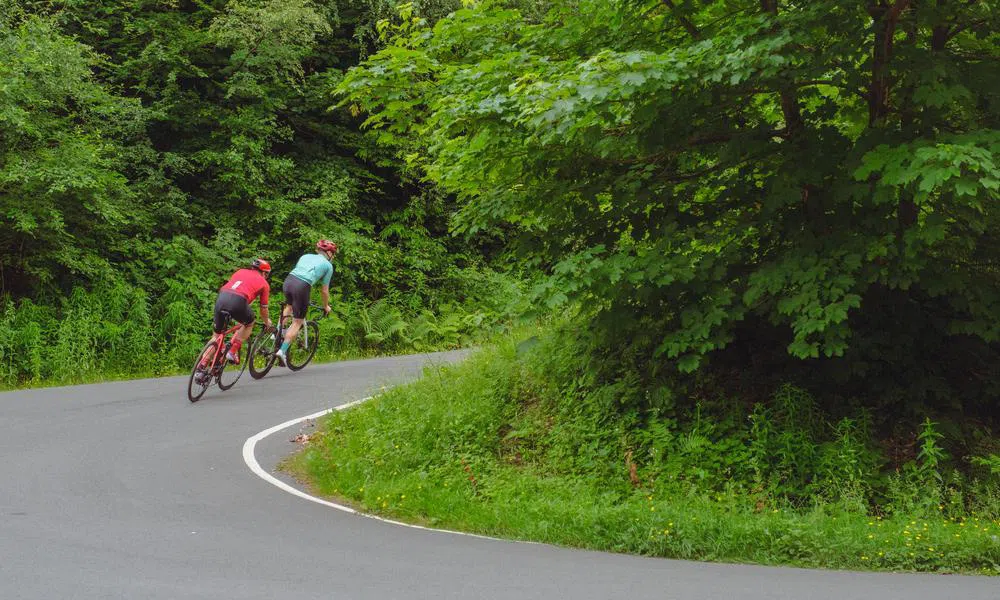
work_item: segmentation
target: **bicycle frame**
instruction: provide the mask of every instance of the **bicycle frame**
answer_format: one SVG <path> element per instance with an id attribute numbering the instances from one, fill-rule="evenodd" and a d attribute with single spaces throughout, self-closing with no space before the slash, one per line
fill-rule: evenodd
<path id="1" fill-rule="evenodd" d="M 225 330 L 218 333 L 213 332 L 212 337 L 202 348 L 193 368 L 188 383 L 188 399 L 192 402 L 197 402 L 214 381 L 221 391 L 226 391 L 233 387 L 242 375 L 249 362 L 237 361 L 243 365 L 239 367 L 234 367 L 233 371 L 228 370 L 229 363 L 227 355 L 231 348 L 231 343 L 237 332 L 245 326 L 238 321 L 234 323 L 232 316 L 228 311 L 222 311 L 225 321 Z M 246 355 L 249 360 L 252 348 L 252 344 L 248 346 Z M 231 377 L 226 377 L 224 382 L 224 376 L 226 372 L 231 372 Z"/>
<path id="2" fill-rule="evenodd" d="M 215 350 L 210 367 L 210 369 L 213 374 L 220 361 L 221 356 L 223 361 L 224 359 L 226 339 L 240 329 L 243 325 L 242 323 L 236 322 L 236 324 L 219 334 L 212 333 L 213 335 Z M 209 365 L 202 365 L 208 369 Z"/>
<path id="3" fill-rule="evenodd" d="M 282 313 L 278 320 L 278 324 L 276 328 L 276 333 L 278 336 L 283 338 L 285 332 L 288 328 L 283 325 L 284 319 L 291 318 L 294 322 L 294 316 L 290 315 L 284 315 L 283 313 L 286 306 L 290 307 L 292 305 L 287 303 L 282 303 Z M 309 319 L 308 310 L 306 315 L 302 320 L 304 324 L 311 321 L 314 322 L 318 322 L 327 316 L 326 314 L 314 319 Z M 304 336 L 303 340 L 306 345 L 308 345 L 308 327 L 301 327 L 299 334 Z M 309 306 L 310 308 L 322 311 L 322 307 L 310 301 Z"/>

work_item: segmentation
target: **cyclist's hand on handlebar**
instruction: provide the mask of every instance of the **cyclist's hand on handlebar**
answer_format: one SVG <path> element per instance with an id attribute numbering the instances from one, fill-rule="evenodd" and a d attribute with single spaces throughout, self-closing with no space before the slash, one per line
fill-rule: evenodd
<path id="1" fill-rule="evenodd" d="M 329 315 L 329 314 L 332 310 L 331 306 L 328 304 L 323 307 L 324 315 L 324 316 Z"/>
<path id="2" fill-rule="evenodd" d="M 265 330 L 266 328 L 268 330 L 273 329 L 273 324 L 270 318 L 266 318 L 264 322 L 265 326 Z"/>

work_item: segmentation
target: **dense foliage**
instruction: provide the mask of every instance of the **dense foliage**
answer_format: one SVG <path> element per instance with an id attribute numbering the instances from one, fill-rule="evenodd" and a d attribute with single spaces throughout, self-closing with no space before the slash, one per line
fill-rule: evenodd
<path id="1" fill-rule="evenodd" d="M 339 87 L 343 104 L 368 113 L 367 125 L 412 168 L 464 201 L 454 228 L 471 236 L 502 225 L 529 259 L 552 275 L 538 290 L 551 306 L 577 299 L 593 326 L 594 366 L 612 379 L 636 370 L 646 383 L 669 371 L 700 372 L 723 386 L 763 400 L 783 381 L 799 382 L 831 407 L 859 398 L 885 415 L 918 417 L 928 411 L 989 417 L 1000 394 L 1000 281 L 997 271 L 1000 126 L 1000 12 L 993 2 L 873 0 L 862 2 L 578 0 L 551 4 L 545 12 L 520 10 L 502 2 L 478 2 L 434 24 L 419 22 L 398 25 L 393 43 L 350 71 Z"/>
<path id="2" fill-rule="evenodd" d="M 531 3 L 478 1 L 435 23 L 413 18 L 382 27 L 391 43 L 349 71 L 338 85 L 340 105 L 363 113 L 377 143 L 405 161 L 405 168 L 461 199 L 452 228 L 471 239 L 500 232 L 529 264 L 547 273 L 535 292 L 550 308 L 569 307 L 570 321 L 515 353 L 508 345 L 473 367 L 439 375 L 353 414 L 335 417 L 303 459 L 314 480 L 371 508 L 471 529 L 597 547 L 676 556 L 860 567 L 995 570 L 1000 462 L 997 403 L 1000 399 L 1000 161 L 1000 11 L 994 2 L 942 0 L 789 1 L 583 0 Z"/>
<path id="3" fill-rule="evenodd" d="M 409 322 L 415 329 L 399 338 L 398 349 L 436 347 L 421 336 L 432 320 L 482 315 L 459 328 L 465 334 L 478 328 L 474 320 L 496 321 L 516 290 L 489 266 L 501 247 L 462 241 L 446 234 L 454 199 L 406 177 L 399 160 L 373 146 L 359 130 L 359 121 L 346 110 L 330 110 L 333 89 L 348 68 L 376 48 L 376 25 L 393 6 L 387 2 L 285 0 L 152 3 L 139 0 L 99 1 L 0 2 L 0 312 L 4 335 L 0 345 L 0 383 L 67 381 L 74 377 L 167 371 L 189 362 L 198 340 L 206 335 L 216 288 L 253 256 L 266 256 L 275 266 L 277 288 L 295 260 L 321 236 L 335 240 L 342 249 L 335 264 L 334 296 L 343 306 L 344 331 L 368 331 L 370 309 L 396 315 L 396 331 Z M 72 358 L 56 353 L 70 322 L 95 324 L 72 333 L 89 340 L 71 354 L 81 361 L 76 376 L 56 365 Z M 142 332 L 135 346 L 123 345 L 118 332 L 130 318 Z M 450 6 L 440 1 L 411 9 L 432 19 L 444 15 Z M 365 351 L 381 333 L 363 343 L 362 337 L 344 335 L 339 346 Z M 145 362 L 143 369 L 120 366 L 122 360 Z M 164 366 L 150 352 L 171 357 Z"/>

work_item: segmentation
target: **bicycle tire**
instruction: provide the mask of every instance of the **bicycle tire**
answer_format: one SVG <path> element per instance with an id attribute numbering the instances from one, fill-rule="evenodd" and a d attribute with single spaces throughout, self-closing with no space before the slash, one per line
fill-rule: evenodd
<path id="1" fill-rule="evenodd" d="M 287 365 L 291 371 L 298 371 L 305 367 L 312 359 L 318 347 L 319 333 L 318 324 L 314 321 L 307 321 L 288 350 Z M 301 361 L 299 363 L 300 353 L 304 353 L 301 357 Z M 308 339 L 308 346 L 305 346 L 306 339 Z"/>
<path id="2" fill-rule="evenodd" d="M 211 385 L 213 378 L 210 371 L 202 368 L 202 360 L 210 350 L 214 350 L 216 346 L 214 342 L 209 341 L 198 354 L 190 375 L 188 385 L 188 398 L 191 403 L 197 402 L 204 394 Z M 202 375 L 200 383 L 196 381 L 199 371 Z"/>
<path id="3" fill-rule="evenodd" d="M 275 353 L 280 346 L 280 338 L 276 331 L 263 331 L 253 338 L 253 340 L 247 361 L 250 374 L 253 379 L 260 379 L 267 375 L 274 365 L 276 360 Z M 261 359 L 260 363 L 256 362 Z"/>
<path id="4" fill-rule="evenodd" d="M 239 352 L 240 364 L 233 364 L 224 358 L 221 370 L 216 377 L 217 383 L 221 391 L 226 391 L 232 388 L 238 381 L 247 367 L 249 360 L 249 353 L 250 349 L 247 344 L 243 344 Z"/>

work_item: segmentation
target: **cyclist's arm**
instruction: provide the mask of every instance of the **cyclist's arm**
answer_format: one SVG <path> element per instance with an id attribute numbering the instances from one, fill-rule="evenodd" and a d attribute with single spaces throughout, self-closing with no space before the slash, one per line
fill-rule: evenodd
<path id="1" fill-rule="evenodd" d="M 270 322 L 268 310 L 269 294 L 270 289 L 269 285 L 265 283 L 260 299 L 259 311 L 261 320 L 267 325 L 270 326 L 271 322 Z"/>
<path id="2" fill-rule="evenodd" d="M 329 286 L 325 284 L 321 289 L 321 294 L 323 305 L 325 312 L 330 312 L 330 306 L 329 299 L 330 301 Z"/>
<path id="3" fill-rule="evenodd" d="M 323 286 L 321 290 L 324 310 L 327 315 L 331 310 L 329 300 L 329 287 L 333 273 L 333 267 L 331 263 L 326 263 L 327 269 L 323 279 Z"/>

